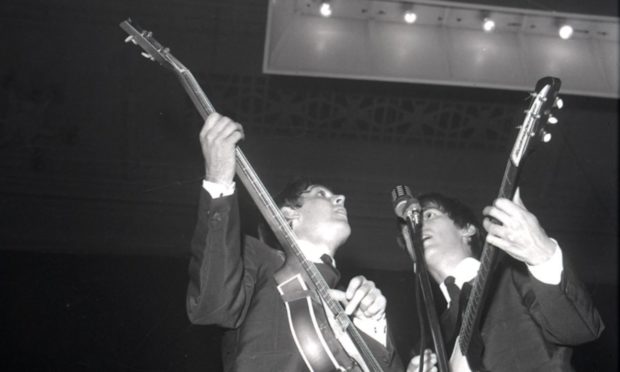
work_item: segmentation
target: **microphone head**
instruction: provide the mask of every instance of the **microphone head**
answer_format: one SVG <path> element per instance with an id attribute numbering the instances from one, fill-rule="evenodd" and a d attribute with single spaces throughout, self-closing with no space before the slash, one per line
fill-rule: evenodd
<path id="1" fill-rule="evenodd" d="M 413 198 L 410 190 L 408 186 L 404 185 L 396 185 L 391 192 L 392 200 L 394 211 L 397 216 L 402 218 L 404 209 L 408 201 Z"/>
<path id="2" fill-rule="evenodd" d="M 398 185 L 394 187 L 391 193 L 394 211 L 397 216 L 404 219 L 405 217 L 405 213 L 412 209 L 419 209 L 419 203 L 412 195 L 409 187 L 405 185 Z"/>

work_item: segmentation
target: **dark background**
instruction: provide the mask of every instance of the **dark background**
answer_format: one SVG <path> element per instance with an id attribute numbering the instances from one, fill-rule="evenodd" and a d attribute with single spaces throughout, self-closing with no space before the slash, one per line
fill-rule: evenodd
<path id="1" fill-rule="evenodd" d="M 268 1 L 76 1 L 3 1 L 0 5 L 0 40 L 4 51 L 0 68 L 0 256 L 2 370 L 65 371 L 192 371 L 219 370 L 219 329 L 189 325 L 184 308 L 189 241 L 195 220 L 197 200 L 203 169 L 197 138 L 201 120 L 172 74 L 140 57 L 138 48 L 122 42 L 126 35 L 117 24 L 130 16 L 143 27 L 154 30 L 159 41 L 172 47 L 174 55 L 193 71 L 217 109 L 243 123 L 248 137 L 242 147 L 270 190 L 278 190 L 293 173 L 318 177 L 346 196 L 354 236 L 338 253 L 338 264 L 345 276 L 361 273 L 375 281 L 388 298 L 388 314 L 402 355 L 406 355 L 417 337 L 409 259 L 395 244 L 395 228 L 389 193 L 394 184 L 408 184 L 419 192 L 438 190 L 464 200 L 478 211 L 494 198 L 525 104 L 523 92 L 425 85 L 265 75 L 260 72 Z M 565 95 L 566 108 L 557 114 L 560 124 L 552 130 L 554 139 L 530 157 L 522 181 L 524 203 L 538 216 L 549 235 L 556 238 L 590 290 L 608 328 L 599 340 L 576 349 L 575 364 L 581 372 L 617 370 L 617 148 L 618 100 Z M 615 1 L 522 2 L 506 1 L 496 5 L 618 16 Z M 245 228 L 250 233 L 256 213 L 244 197 Z"/>

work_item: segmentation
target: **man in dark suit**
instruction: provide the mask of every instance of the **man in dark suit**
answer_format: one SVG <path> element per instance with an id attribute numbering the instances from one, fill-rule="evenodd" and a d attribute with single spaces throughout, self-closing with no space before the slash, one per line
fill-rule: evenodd
<path id="1" fill-rule="evenodd" d="M 206 175 L 201 193 L 198 222 L 192 242 L 192 253 L 189 269 L 190 279 L 187 295 L 187 311 L 190 321 L 197 324 L 215 324 L 226 328 L 222 346 L 224 370 L 262 372 L 308 370 L 290 329 L 285 305 L 278 291 L 273 275 L 284 263 L 285 257 L 283 252 L 268 246 L 258 239 L 241 235 L 239 209 L 233 180 L 235 169 L 235 145 L 243 136 L 242 126 L 214 112 L 208 117 L 200 133 L 200 141 L 206 164 Z M 350 235 L 344 196 L 334 193 L 325 186 L 303 181 L 288 186 L 279 201 L 281 212 L 295 234 L 300 249 L 308 260 L 313 262 L 321 274 L 333 289 L 339 279 L 339 274 L 334 265 L 333 256 Z M 402 372 L 404 368 L 387 333 L 387 325 L 385 317 L 386 299 L 373 283 L 362 276 L 355 276 L 344 291 L 332 289 L 330 295 L 342 303 L 384 371 Z M 429 371 L 434 363 L 434 356 L 426 355 L 426 364 Z M 416 368 L 418 358 L 410 363 L 410 368 Z"/>
<path id="2" fill-rule="evenodd" d="M 573 371 L 570 362 L 573 346 L 596 339 L 604 329 L 603 323 L 588 294 L 571 269 L 557 242 L 548 237 L 535 216 L 526 209 L 517 190 L 514 201 L 501 198 L 483 210 L 484 219 L 483 225 L 487 232 L 486 240 L 509 255 L 503 256 L 498 267 L 489 279 L 492 288 L 482 315 L 480 334 L 484 348 L 482 358 L 484 369 L 492 372 Z M 450 307 L 456 305 L 451 302 L 450 287 L 462 288 L 464 283 L 472 282 L 477 274 L 479 263 L 475 258 L 482 244 L 482 234 L 476 218 L 469 208 L 457 200 L 435 193 L 419 196 L 423 215 L 422 237 L 425 257 L 430 274 L 439 285 Z M 458 351 L 458 346 L 450 361 L 452 372 L 470 371 L 467 361 Z"/>

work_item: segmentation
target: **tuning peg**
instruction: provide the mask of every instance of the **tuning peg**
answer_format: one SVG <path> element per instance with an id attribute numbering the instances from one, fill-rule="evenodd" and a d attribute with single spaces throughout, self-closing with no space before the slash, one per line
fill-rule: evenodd
<path id="1" fill-rule="evenodd" d="M 555 117 L 550 115 L 547 120 L 548 123 L 554 125 L 558 123 L 558 119 Z"/>
<path id="2" fill-rule="evenodd" d="M 125 43 L 132 42 L 133 44 L 137 44 L 137 43 L 133 35 L 131 35 L 127 37 L 124 41 Z"/>
<path id="3" fill-rule="evenodd" d="M 552 137 L 551 133 L 546 132 L 542 130 L 541 135 L 542 142 L 546 143 L 550 142 L 550 141 Z"/>
<path id="4" fill-rule="evenodd" d="M 555 107 L 559 109 L 562 109 L 563 105 L 563 101 L 560 97 L 556 97 L 554 104 Z"/>
<path id="5" fill-rule="evenodd" d="M 140 54 L 144 57 L 153 61 L 155 60 L 154 57 L 152 57 L 149 53 L 143 52 Z"/>

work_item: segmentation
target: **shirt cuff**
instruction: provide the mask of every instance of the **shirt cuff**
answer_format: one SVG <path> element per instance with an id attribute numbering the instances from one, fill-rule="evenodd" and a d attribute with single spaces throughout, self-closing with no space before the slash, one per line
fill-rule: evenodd
<path id="1" fill-rule="evenodd" d="M 383 317 L 379 320 L 364 318 L 353 317 L 353 322 L 355 326 L 366 334 L 371 337 L 385 347 L 387 343 L 387 322 L 385 317 Z"/>
<path id="2" fill-rule="evenodd" d="M 546 284 L 557 285 L 561 282 L 561 276 L 563 269 L 563 259 L 562 252 L 557 242 L 553 239 L 552 239 L 556 245 L 556 248 L 554 253 L 550 259 L 538 265 L 527 265 L 528 268 L 532 275 L 538 280 Z"/>
<path id="3" fill-rule="evenodd" d="M 234 180 L 230 185 L 225 185 L 205 180 L 202 181 L 202 187 L 210 194 L 213 199 L 232 195 L 235 191 L 235 184 Z"/>

